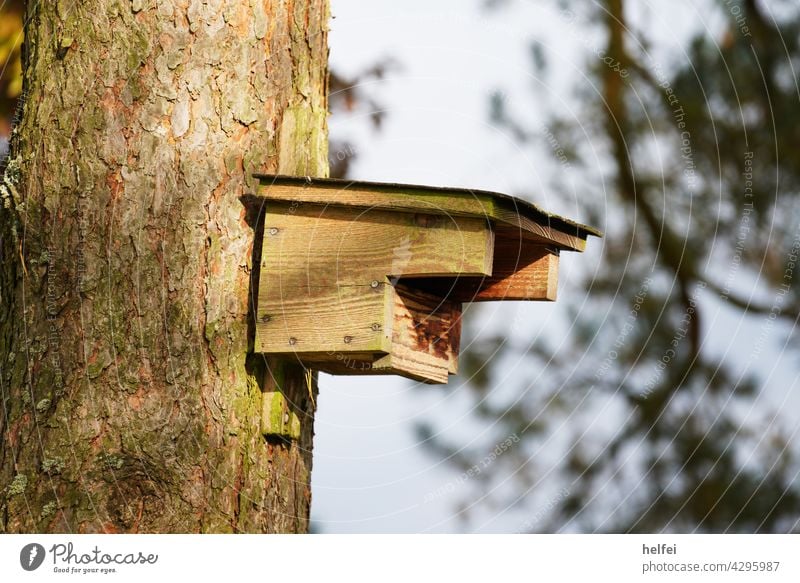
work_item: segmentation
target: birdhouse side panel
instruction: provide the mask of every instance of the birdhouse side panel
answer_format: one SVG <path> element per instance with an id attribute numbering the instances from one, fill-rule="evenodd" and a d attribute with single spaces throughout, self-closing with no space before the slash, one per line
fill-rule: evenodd
<path id="1" fill-rule="evenodd" d="M 461 305 L 404 285 L 397 285 L 394 289 L 393 324 L 392 344 L 390 354 L 376 361 L 374 365 L 375 369 L 388 369 L 406 377 L 431 383 L 446 383 L 449 375 L 457 372 L 461 325 Z"/>

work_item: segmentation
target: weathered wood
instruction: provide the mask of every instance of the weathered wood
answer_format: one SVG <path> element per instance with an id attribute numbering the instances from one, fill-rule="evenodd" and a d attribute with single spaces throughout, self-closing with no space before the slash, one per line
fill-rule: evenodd
<path id="1" fill-rule="evenodd" d="M 576 251 L 584 251 L 588 235 L 601 235 L 599 231 L 560 216 L 548 213 L 528 202 L 495 192 L 449 188 L 326 179 L 307 179 L 279 176 L 262 176 L 258 196 L 271 200 L 285 200 L 306 203 L 362 208 L 380 208 L 456 216 L 478 217 L 520 229 L 538 238 L 541 243 Z"/>
<path id="2" fill-rule="evenodd" d="M 497 263 L 492 276 L 485 279 L 480 287 L 472 296 L 472 302 L 487 301 L 535 300 L 556 301 L 557 290 L 559 255 L 542 248 L 510 249 L 508 254 L 496 254 Z"/>
<path id="3" fill-rule="evenodd" d="M 555 301 L 557 293 L 558 267 L 559 258 L 557 254 L 542 246 L 526 246 L 524 242 L 498 238 L 496 242 L 493 270 L 493 275 L 485 277 L 460 277 L 451 279 L 437 278 L 418 278 L 402 279 L 401 283 L 459 302 L 510 301 L 515 300 L 538 301 Z"/>
<path id="4" fill-rule="evenodd" d="M 258 191 L 265 206 L 264 238 L 255 350 L 287 356 L 324 371 L 340 374 L 398 374 L 425 382 L 442 383 L 457 370 L 462 302 L 504 300 L 556 300 L 559 249 L 582 250 L 592 229 L 545 212 L 535 206 L 498 193 L 389 184 L 262 176 Z"/>
<path id="5" fill-rule="evenodd" d="M 454 197 L 448 192 L 432 192 L 412 187 L 403 188 L 402 192 L 353 183 L 344 188 L 337 184 L 325 184 L 314 181 L 304 185 L 287 184 L 282 182 L 274 183 L 265 178 L 257 190 L 260 197 L 276 200 L 291 200 L 303 203 L 344 206 L 363 208 L 378 207 L 397 211 L 416 212 L 462 216 L 491 216 L 494 208 L 494 201 L 490 195 L 481 195 L 470 198 L 464 197 Z"/>
<path id="6" fill-rule="evenodd" d="M 299 416 L 292 409 L 283 391 L 276 390 L 262 392 L 261 433 L 266 436 L 280 436 L 286 439 L 299 439 L 301 435 L 301 422 Z"/>
<path id="7" fill-rule="evenodd" d="M 446 383 L 449 375 L 457 372 L 458 353 L 460 341 L 460 323 L 461 305 L 401 284 L 394 287 L 393 335 L 390 354 L 375 361 L 373 368 L 377 370 L 386 368 L 408 377 L 425 382 Z"/>
<path id="8" fill-rule="evenodd" d="M 374 288 L 369 284 L 341 286 L 333 289 L 313 288 L 309 291 L 297 290 L 283 297 L 280 291 L 271 290 L 260 297 L 256 330 L 255 350 L 259 352 L 285 356 L 322 371 L 343 374 L 387 373 L 398 374 L 427 382 L 446 382 L 448 374 L 456 374 L 460 339 L 460 304 L 404 286 L 392 286 L 385 282 Z"/>
<path id="9" fill-rule="evenodd" d="M 461 326 L 461 305 L 455 302 L 445 301 L 433 295 L 401 285 L 385 288 L 390 297 L 391 325 L 385 328 L 392 332 L 391 343 L 382 350 L 367 352 L 350 348 L 313 352 L 301 349 L 285 355 L 324 372 L 342 375 L 398 375 L 428 383 L 446 383 L 448 376 L 457 373 Z M 275 330 L 269 330 L 269 337 L 275 334 Z"/>
<path id="10" fill-rule="evenodd" d="M 310 205 L 295 207 L 282 204 L 270 204 L 266 211 L 261 276 L 268 287 L 331 287 L 338 283 L 383 280 L 385 276 L 451 276 L 455 274 L 474 275 L 491 275 L 494 237 L 486 221 L 474 218 L 450 217 L 371 209 L 356 212 L 338 207 Z"/>
<path id="11" fill-rule="evenodd" d="M 586 246 L 586 234 L 580 235 L 578 229 L 569 227 L 565 230 L 554 228 L 546 222 L 540 222 L 520 213 L 519 209 L 507 203 L 497 205 L 492 218 L 518 228 L 537 237 L 540 243 L 567 250 L 582 252 Z"/>
<path id="12" fill-rule="evenodd" d="M 413 213 L 376 209 L 353 210 L 337 206 L 270 204 L 266 207 L 257 316 L 255 346 L 257 352 L 287 356 L 319 370 L 349 374 L 398 374 L 427 382 L 443 382 L 456 371 L 460 330 L 460 304 L 405 287 L 394 288 L 390 283 L 401 276 L 433 276 L 476 275 L 484 277 L 493 272 L 494 234 L 486 220 L 481 218 Z"/>
<path id="13" fill-rule="evenodd" d="M 374 288 L 369 280 L 358 284 L 305 288 L 300 287 L 282 288 L 278 284 L 267 279 L 261 283 L 257 313 L 255 348 L 257 352 L 273 354 L 297 355 L 298 360 L 309 359 L 315 355 L 357 352 L 374 352 L 387 353 L 391 351 L 391 339 L 393 304 L 393 288 L 384 281 Z"/>

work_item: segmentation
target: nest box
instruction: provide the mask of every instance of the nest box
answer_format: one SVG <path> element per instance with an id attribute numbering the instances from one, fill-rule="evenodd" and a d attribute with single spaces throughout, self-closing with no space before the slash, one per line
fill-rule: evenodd
<path id="1" fill-rule="evenodd" d="M 556 300 L 559 251 L 583 251 L 588 235 L 601 235 L 597 230 L 546 212 L 523 200 L 487 191 L 281 176 L 260 176 L 259 198 L 264 202 L 264 230 L 258 294 L 255 351 L 301 362 L 306 367 L 334 374 L 395 374 L 430 383 L 444 383 L 457 369 L 463 303 L 511 300 Z"/>

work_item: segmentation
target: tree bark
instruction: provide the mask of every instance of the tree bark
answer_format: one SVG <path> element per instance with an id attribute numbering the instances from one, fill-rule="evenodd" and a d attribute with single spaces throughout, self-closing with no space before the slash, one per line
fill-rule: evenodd
<path id="1" fill-rule="evenodd" d="M 297 441 L 264 438 L 260 429 L 262 391 L 275 382 L 263 358 L 253 353 L 253 299 L 257 296 L 260 209 L 246 203 L 257 172 L 323 176 L 327 173 L 327 0 L 89 0 L 81 1 L 28 2 L 23 67 L 25 104 L 3 180 L 0 219 L 0 399 L 0 532 L 300 532 L 308 530 L 314 401 L 302 369 L 287 365 L 282 382 L 292 406 L 302 412 L 302 437 Z"/>

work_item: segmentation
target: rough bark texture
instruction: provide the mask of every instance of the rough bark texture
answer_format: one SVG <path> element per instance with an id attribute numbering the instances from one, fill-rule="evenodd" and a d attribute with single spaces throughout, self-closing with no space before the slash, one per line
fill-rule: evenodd
<path id="1" fill-rule="evenodd" d="M 327 0 L 62 0 L 28 3 L 24 67 L 25 99 L 23 122 L 16 131 L 2 189 L 0 295 L 0 411 L 0 532 L 294 532 L 308 529 L 313 407 L 302 368 L 284 370 L 292 406 L 301 412 L 303 430 L 299 443 L 267 439 L 260 434 L 261 395 L 271 380 L 263 359 L 251 353 L 258 244 L 256 233 L 260 209 L 246 203 L 254 171 L 323 176 L 327 171 L 326 129 Z"/>

